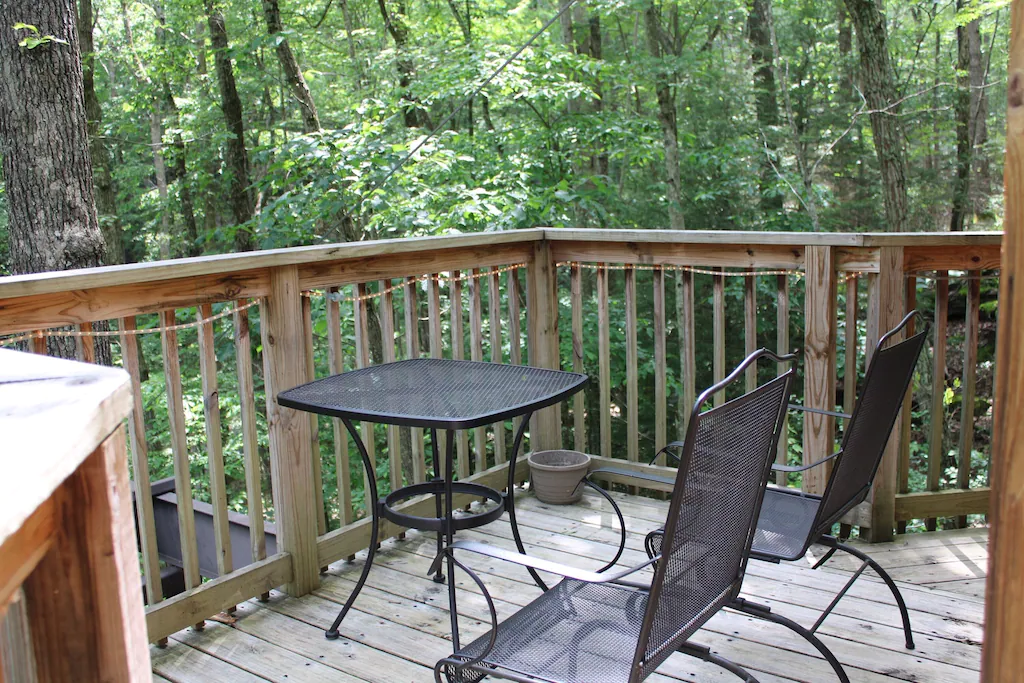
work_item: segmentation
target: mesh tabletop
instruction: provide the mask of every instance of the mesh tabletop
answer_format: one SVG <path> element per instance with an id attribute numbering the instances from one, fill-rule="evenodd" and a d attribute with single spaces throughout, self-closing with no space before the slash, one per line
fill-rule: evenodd
<path id="1" fill-rule="evenodd" d="M 280 393 L 277 398 L 279 405 L 322 414 L 389 424 L 454 429 L 468 429 L 516 416 L 557 403 L 581 389 L 588 380 L 586 375 L 524 366 L 457 360 L 418 358 L 364 368 L 324 378 Z"/>

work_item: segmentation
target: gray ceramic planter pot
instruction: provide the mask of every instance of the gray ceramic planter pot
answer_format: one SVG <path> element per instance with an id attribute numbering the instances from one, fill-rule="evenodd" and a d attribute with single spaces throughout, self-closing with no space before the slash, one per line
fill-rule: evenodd
<path id="1" fill-rule="evenodd" d="M 578 485 L 589 468 L 590 456 L 581 452 L 569 450 L 549 450 L 531 453 L 528 459 L 531 472 L 531 488 L 541 502 L 552 504 L 570 504 L 579 501 L 582 496 L 583 487 Z"/>

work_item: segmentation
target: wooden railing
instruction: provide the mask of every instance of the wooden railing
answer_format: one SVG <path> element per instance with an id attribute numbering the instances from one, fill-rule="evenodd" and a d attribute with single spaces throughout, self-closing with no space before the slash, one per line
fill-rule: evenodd
<path id="1" fill-rule="evenodd" d="M 713 382 L 756 346 L 802 349 L 803 402 L 813 408 L 836 409 L 839 352 L 845 357 L 843 401 L 849 409 L 863 353 L 900 318 L 916 292 L 907 276 L 936 278 L 941 301 L 946 272 L 969 272 L 960 464 L 970 466 L 981 273 L 999 268 L 1000 234 L 900 235 L 564 230 L 537 230 L 310 247 L 0 279 L 0 336 L 46 353 L 47 334 L 72 336 L 83 360 L 111 356 L 132 375 L 136 401 L 129 427 L 141 554 L 147 589 L 149 638 L 154 641 L 279 585 L 298 596 L 317 587 L 320 567 L 353 555 L 369 543 L 369 525 L 359 495 L 363 475 L 350 469 L 350 440 L 338 422 L 280 408 L 272 399 L 276 392 L 326 374 L 409 356 L 459 357 L 581 370 L 594 376 L 593 388 L 567 404 L 537 413 L 529 433 L 531 449 L 571 446 L 599 455 L 638 463 L 679 433 L 696 390 Z M 911 492 L 911 421 L 905 419 L 891 442 L 871 500 L 848 518 L 873 540 L 891 537 L 897 522 L 986 512 L 989 493 L 961 476 L 954 489 L 939 491 L 945 447 L 934 436 L 926 459 L 925 492 Z M 425 479 L 432 437 L 419 431 L 362 425 L 384 487 Z M 182 565 L 186 592 L 163 600 L 150 481 L 171 472 L 174 478 Z M 505 475 L 513 425 L 498 424 L 457 437 L 458 475 L 498 486 Z M 833 419 L 813 414 L 793 421 L 790 443 L 801 445 L 805 459 L 816 459 L 833 450 L 838 435 Z M 200 569 L 192 498 L 211 504 L 217 570 Z M 906 404 L 945 415 L 945 373 Z M 947 341 L 945 307 L 936 307 L 935 363 L 942 368 L 954 349 Z M 250 542 L 243 552 L 231 545 L 232 511 L 246 514 Z M 162 392 L 154 358 L 138 352 L 153 344 L 138 328 L 159 332 L 163 374 Z M 197 358 L 198 377 L 182 377 L 182 354 Z M 185 404 L 186 386 L 201 386 L 202 406 Z M 267 522 L 273 523 L 277 553 L 267 556 Z M 800 485 L 819 492 L 825 478 L 806 476 Z M 405 531 L 384 523 L 385 538 Z M 640 414 L 653 396 L 653 413 Z"/>

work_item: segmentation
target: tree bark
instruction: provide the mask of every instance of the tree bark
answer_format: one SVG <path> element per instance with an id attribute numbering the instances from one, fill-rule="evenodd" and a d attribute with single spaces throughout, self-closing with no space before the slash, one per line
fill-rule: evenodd
<path id="1" fill-rule="evenodd" d="M 780 193 L 770 191 L 776 184 L 775 161 L 777 157 L 774 131 L 779 124 L 777 91 L 775 77 L 774 52 L 771 27 L 772 21 L 772 9 L 771 0 L 752 0 L 747 23 L 748 36 L 751 43 L 754 71 L 756 112 L 765 147 L 765 153 L 762 158 L 759 186 L 760 206 L 765 215 L 780 215 L 783 211 L 783 197 Z"/>
<path id="2" fill-rule="evenodd" d="M 94 189 L 99 223 L 105 246 L 104 262 L 109 265 L 120 264 L 125 261 L 125 251 L 122 239 L 123 232 L 116 206 L 116 190 L 111 171 L 110 156 L 101 136 L 102 110 L 95 90 L 94 67 L 94 14 L 92 0 L 79 0 L 78 29 L 82 57 L 84 98 L 91 159 L 94 172 Z"/>
<path id="3" fill-rule="evenodd" d="M 988 107 L 987 91 L 985 85 L 987 66 L 983 50 L 979 19 L 967 24 L 969 52 L 969 78 L 971 89 L 971 123 L 972 173 L 971 199 L 973 212 L 976 218 L 990 215 L 988 203 L 991 192 L 990 156 L 985 152 L 984 147 L 988 141 L 987 121 Z"/>
<path id="4" fill-rule="evenodd" d="M 221 98 L 221 108 L 230 134 L 226 146 L 226 164 L 231 173 L 230 184 L 230 203 L 234 220 L 237 226 L 234 238 L 234 246 L 239 251 L 247 251 L 256 248 L 252 234 L 241 226 L 253 218 L 254 204 L 250 189 L 249 163 L 245 140 L 245 129 L 243 111 L 235 80 L 232 61 L 228 53 L 229 42 L 224 17 L 214 0 L 205 0 L 212 47 L 215 53 L 215 66 Z"/>
<path id="5" fill-rule="evenodd" d="M 319 131 L 321 126 L 316 106 L 312 95 L 287 38 L 283 34 L 283 25 L 281 19 L 279 5 L 277 0 L 263 0 L 264 15 L 268 32 L 272 36 L 278 36 L 276 47 L 276 51 L 280 64 L 293 95 L 298 102 L 302 118 L 304 132 L 309 133 Z"/>
<path id="6" fill-rule="evenodd" d="M 860 56 L 860 76 L 867 105 L 871 111 L 870 118 L 876 152 L 879 161 L 887 226 L 889 231 L 902 232 L 908 229 L 908 203 L 905 155 L 903 133 L 898 117 L 895 76 L 890 59 L 885 18 L 876 0 L 844 0 L 854 25 Z"/>

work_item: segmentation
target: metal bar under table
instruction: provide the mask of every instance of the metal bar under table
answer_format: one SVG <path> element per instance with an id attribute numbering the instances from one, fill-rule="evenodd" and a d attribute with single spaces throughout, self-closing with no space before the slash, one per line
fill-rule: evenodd
<path id="1" fill-rule="evenodd" d="M 507 511 L 518 551 L 525 553 L 515 517 L 514 501 L 515 465 L 532 412 L 558 403 L 582 389 L 588 381 L 587 375 L 539 368 L 460 360 L 417 358 L 374 366 L 330 376 L 278 393 L 277 400 L 281 406 L 340 418 L 356 443 L 370 486 L 371 537 L 366 561 L 356 586 L 325 635 L 329 639 L 339 638 L 338 628 L 363 588 L 375 556 L 379 537 L 379 521 L 382 516 L 403 527 L 436 532 L 439 555 L 454 538 L 455 532 L 491 523 Z M 380 501 L 376 488 L 375 467 L 353 421 L 361 421 L 431 429 L 433 449 L 433 478 L 427 482 L 400 487 Z M 515 417 L 522 417 L 508 462 L 508 485 L 506 494 L 476 483 L 454 481 L 453 464 L 455 433 Z M 453 496 L 466 493 L 498 504 L 494 508 L 456 518 L 453 509 Z M 419 517 L 398 511 L 398 504 L 420 495 L 434 495 L 436 517 Z M 455 650 L 459 648 L 455 582 L 449 579 L 449 604 Z M 447 431 L 443 470 L 436 431 Z M 534 569 L 527 568 L 540 588 L 548 589 Z M 453 576 L 454 562 L 449 554 L 447 563 L 448 577 Z M 446 581 L 440 567 L 433 580 Z"/>

